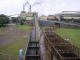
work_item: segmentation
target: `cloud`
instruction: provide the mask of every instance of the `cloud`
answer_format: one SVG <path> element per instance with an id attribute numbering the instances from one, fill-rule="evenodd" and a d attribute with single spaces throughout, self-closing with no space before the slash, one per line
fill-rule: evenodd
<path id="1" fill-rule="evenodd" d="M 79 11 L 80 10 L 79 6 L 80 4 L 80 0 L 27 0 L 29 2 L 32 6 L 32 11 L 36 11 L 39 12 L 40 15 L 44 14 L 45 15 L 53 14 L 60 13 L 62 11 Z M 26 0 L 4 0 L 0 0 L 0 14 L 10 14 L 8 15 L 13 14 L 20 13 L 22 10 L 22 6 L 23 4 Z M 29 11 L 29 6 L 26 6 L 26 11 Z M 37 2 L 41 2 L 38 4 L 33 5 L 33 4 Z"/>
<path id="2" fill-rule="evenodd" d="M 3 0 L 5 1 L 1 1 L 0 4 L 0 14 L 12 14 L 19 13 L 21 11 L 22 7 L 22 1 L 20 0 Z"/>
<path id="3" fill-rule="evenodd" d="M 41 6 L 36 8 L 39 9 L 41 7 L 42 8 L 41 11 L 43 11 L 39 13 L 43 14 L 44 13 L 46 15 L 51 14 L 60 13 L 62 11 L 79 11 L 80 9 L 78 6 L 80 5 L 80 0 L 42 0 L 43 4 L 41 5 L 39 5 Z M 36 9 L 35 8 L 35 10 L 36 10 Z"/>

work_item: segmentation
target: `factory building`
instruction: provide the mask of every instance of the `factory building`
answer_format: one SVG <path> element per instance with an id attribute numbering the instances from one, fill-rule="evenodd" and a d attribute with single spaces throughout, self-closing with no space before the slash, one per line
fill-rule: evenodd
<path id="1" fill-rule="evenodd" d="M 58 14 L 56 14 L 56 17 L 60 18 L 69 19 L 80 19 L 80 12 L 76 11 L 64 11 Z"/>
<path id="2" fill-rule="evenodd" d="M 56 19 L 57 18 L 53 15 L 48 15 L 47 20 L 51 20 L 55 21 Z"/>
<path id="3" fill-rule="evenodd" d="M 63 11 L 61 14 L 61 16 L 65 19 L 80 19 L 80 12 L 74 11 Z"/>
<path id="4" fill-rule="evenodd" d="M 22 11 L 19 17 L 20 19 L 29 20 L 33 20 L 34 19 L 34 15 L 38 16 L 38 13 L 36 12 L 27 12 L 27 13 L 24 11 Z"/>
<path id="5" fill-rule="evenodd" d="M 58 21 L 62 21 L 71 22 L 75 22 L 73 23 L 77 22 L 75 23 L 80 23 L 80 12 L 78 11 L 64 11 L 60 13 L 55 15 L 58 20 Z"/>
<path id="6" fill-rule="evenodd" d="M 38 18 L 42 20 L 47 20 L 47 16 L 43 15 Z"/>

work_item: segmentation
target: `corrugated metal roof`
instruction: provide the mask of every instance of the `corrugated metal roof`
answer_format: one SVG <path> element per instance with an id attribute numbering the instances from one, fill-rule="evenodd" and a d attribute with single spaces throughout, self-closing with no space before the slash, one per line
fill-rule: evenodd
<path id="1" fill-rule="evenodd" d="M 80 17 L 80 14 L 62 14 L 62 16 L 75 16 Z"/>

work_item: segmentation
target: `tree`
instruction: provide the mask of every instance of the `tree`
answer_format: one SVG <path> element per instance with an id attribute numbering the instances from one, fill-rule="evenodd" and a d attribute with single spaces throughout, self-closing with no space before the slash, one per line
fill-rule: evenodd
<path id="1" fill-rule="evenodd" d="M 9 18 L 5 15 L 1 14 L 3 15 L 0 15 L 0 26 L 3 26 L 9 23 Z"/>
<path id="2" fill-rule="evenodd" d="M 24 20 L 22 20 L 24 19 L 20 20 L 20 25 L 24 25 Z"/>
<path id="3" fill-rule="evenodd" d="M 14 23 L 18 23 L 19 22 L 17 17 L 12 17 L 12 22 Z"/>

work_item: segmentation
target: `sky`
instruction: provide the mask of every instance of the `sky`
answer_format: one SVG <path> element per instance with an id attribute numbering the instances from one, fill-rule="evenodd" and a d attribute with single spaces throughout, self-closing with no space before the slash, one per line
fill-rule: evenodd
<path id="1" fill-rule="evenodd" d="M 61 13 L 63 11 L 80 11 L 80 6 L 79 8 L 80 4 L 80 0 L 4 0 L 0 0 L 0 14 L 12 15 L 19 14 L 20 14 L 20 13 L 23 9 L 23 3 L 26 3 L 24 2 L 28 1 L 31 6 L 32 4 L 32 11 L 34 12 L 38 12 L 40 16 L 41 15 L 53 15 L 59 13 Z M 25 8 L 25 11 L 28 12 L 29 10 L 29 5 L 27 4 Z M 35 5 L 35 3 L 36 3 L 36 4 Z"/>

